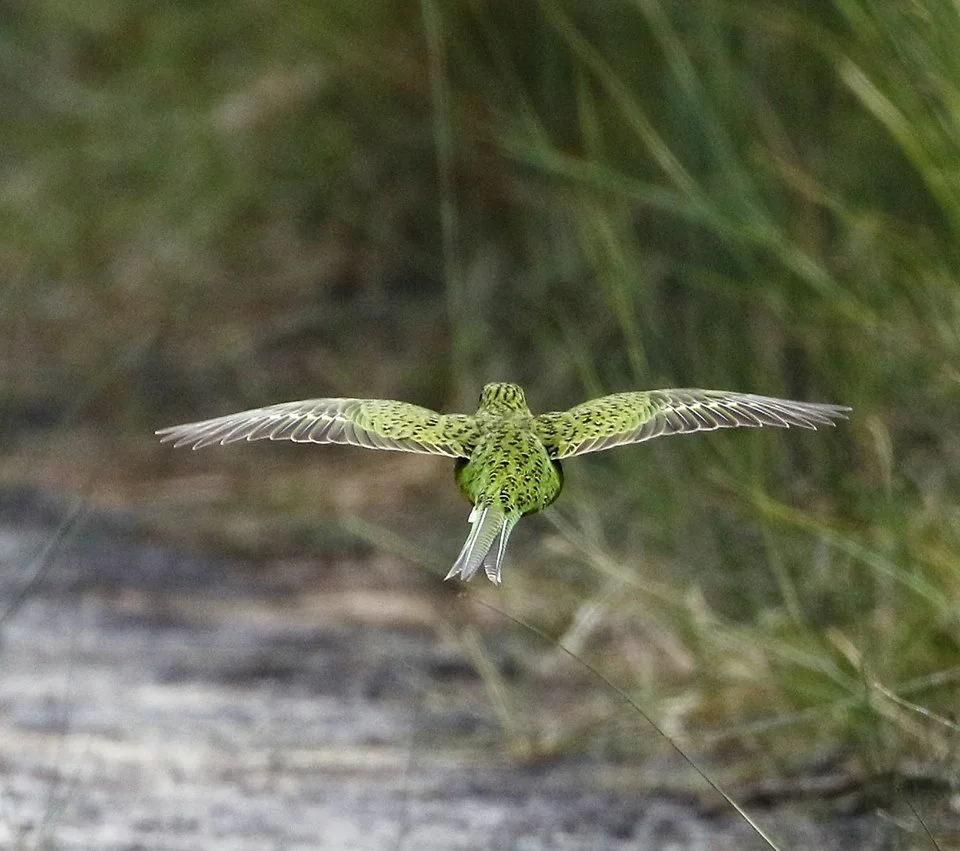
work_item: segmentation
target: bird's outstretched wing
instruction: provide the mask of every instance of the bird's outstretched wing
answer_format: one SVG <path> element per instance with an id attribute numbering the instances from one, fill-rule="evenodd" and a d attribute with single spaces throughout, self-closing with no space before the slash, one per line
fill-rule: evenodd
<path id="1" fill-rule="evenodd" d="M 589 401 L 562 412 L 545 413 L 534 418 L 534 429 L 552 457 L 558 459 L 606 449 L 625 444 L 642 442 L 659 436 L 713 430 L 721 428 L 770 426 L 815 429 L 845 418 L 847 407 L 827 404 L 807 403 L 733 392 L 693 389 L 666 389 L 651 391 L 613 394 Z"/>
<path id="2" fill-rule="evenodd" d="M 283 403 L 236 413 L 212 419 L 169 427 L 156 431 L 162 441 L 197 449 L 208 445 L 265 439 L 325 444 L 330 443 L 458 457 L 468 457 L 478 435 L 475 418 L 465 415 L 443 415 L 429 409 L 398 401 L 348 398 L 325 398 Z"/>

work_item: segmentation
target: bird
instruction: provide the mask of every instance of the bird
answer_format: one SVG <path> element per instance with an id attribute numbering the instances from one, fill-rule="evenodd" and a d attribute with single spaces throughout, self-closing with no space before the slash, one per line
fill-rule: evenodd
<path id="1" fill-rule="evenodd" d="M 194 448 L 265 439 L 320 444 L 346 444 L 369 448 L 453 457 L 456 486 L 471 504 L 469 534 L 446 579 L 470 580 L 482 566 L 492 583 L 499 585 L 508 539 L 519 518 L 542 510 L 557 500 L 565 480 L 560 460 L 664 436 L 738 427 L 797 427 L 814 430 L 847 418 L 848 406 L 804 402 L 736 392 L 696 389 L 666 389 L 608 394 L 565 410 L 534 415 L 528 407 L 523 389 L 515 383 L 486 383 L 475 414 L 443 414 L 408 402 L 361 398 L 322 398 L 282 403 L 157 430 L 161 442 Z"/>

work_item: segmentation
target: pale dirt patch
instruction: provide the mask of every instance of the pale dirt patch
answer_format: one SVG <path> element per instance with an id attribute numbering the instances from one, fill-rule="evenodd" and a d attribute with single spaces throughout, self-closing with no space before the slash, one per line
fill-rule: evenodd
<path id="1" fill-rule="evenodd" d="M 292 585 L 235 561 L 194 556 L 152 544 L 132 527 L 96 517 L 77 527 L 46 564 L 19 608 L 0 625 L 0 846 L 14 848 L 103 849 L 419 849 L 750 849 L 764 847 L 748 828 L 638 722 L 636 733 L 647 741 L 646 755 L 625 759 L 583 754 L 531 762 L 511 759 L 484 685 L 443 618 L 461 602 L 438 582 L 412 583 L 398 570 L 374 587 L 338 569 Z M 903 829 L 868 809 L 848 809 L 810 799 L 757 805 L 752 812 L 788 849 L 914 848 Z M 55 533 L 56 508 L 34 493 L 23 491 L 0 500 L 0 601 L 17 600 L 27 578 L 25 568 Z M 570 672 L 561 669 L 535 686 L 523 706 L 562 711 Z M 522 687 L 526 669 L 511 661 L 509 628 L 484 631 L 485 639 L 503 676 Z"/>

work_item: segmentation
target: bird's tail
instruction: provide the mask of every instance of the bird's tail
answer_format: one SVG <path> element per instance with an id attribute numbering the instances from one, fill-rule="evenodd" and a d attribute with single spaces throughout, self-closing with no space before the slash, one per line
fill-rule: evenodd
<path id="1" fill-rule="evenodd" d="M 464 580 L 470 580 L 482 564 L 490 580 L 496 584 L 500 583 L 500 573 L 507 542 L 513 527 L 519 519 L 519 514 L 509 514 L 497 505 L 474 506 L 468 519 L 472 527 L 465 543 L 455 563 L 445 578 L 449 579 L 459 575 Z"/>

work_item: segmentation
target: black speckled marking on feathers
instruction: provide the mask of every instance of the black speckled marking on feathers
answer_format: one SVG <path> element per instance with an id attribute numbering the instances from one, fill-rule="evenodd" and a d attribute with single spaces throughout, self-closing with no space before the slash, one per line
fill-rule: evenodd
<path id="1" fill-rule="evenodd" d="M 771 426 L 815 429 L 845 418 L 845 406 L 801 402 L 734 392 L 694 389 L 670 389 L 614 394 L 584 402 L 565 411 L 531 415 L 522 388 L 512 383 L 494 383 L 484 386 L 476 414 L 444 414 L 402 401 L 353 398 L 322 398 L 277 404 L 159 430 L 162 441 L 193 448 L 264 439 L 326 444 L 346 444 L 377 449 L 425 453 L 455 458 L 456 484 L 471 503 L 470 533 L 449 575 L 469 579 L 482 564 L 491 580 L 498 583 L 507 540 L 514 525 L 523 516 L 543 509 L 559 496 L 563 481 L 560 459 L 671 435 L 727 428 Z"/>

